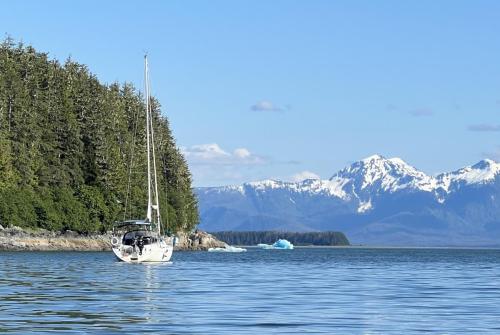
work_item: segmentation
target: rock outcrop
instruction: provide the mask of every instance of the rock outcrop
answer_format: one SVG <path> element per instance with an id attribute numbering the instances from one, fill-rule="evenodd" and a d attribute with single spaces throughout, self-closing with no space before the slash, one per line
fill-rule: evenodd
<path id="1" fill-rule="evenodd" d="M 210 234 L 202 231 L 197 230 L 191 233 L 187 233 L 181 232 L 176 234 L 177 238 L 176 246 L 174 250 L 207 250 L 210 248 L 224 248 L 227 244 L 217 239 L 217 238 Z"/>
<path id="2" fill-rule="evenodd" d="M 111 234 L 85 236 L 72 231 L 67 231 L 63 233 L 57 233 L 42 229 L 38 230 L 24 230 L 16 226 L 7 228 L 0 227 L 0 250 L 7 251 L 108 251 L 112 248 L 110 242 Z M 181 232 L 176 234 L 177 240 L 175 250 L 206 250 L 213 247 L 223 247 L 227 244 L 219 240 L 210 234 L 198 230 L 191 233 L 185 233 Z"/>
<path id="3" fill-rule="evenodd" d="M 57 233 L 44 230 L 24 230 L 16 226 L 0 230 L 0 250 L 13 251 L 101 251 L 110 249 L 110 235 L 105 235 L 84 236 L 68 230 L 64 233 Z"/>

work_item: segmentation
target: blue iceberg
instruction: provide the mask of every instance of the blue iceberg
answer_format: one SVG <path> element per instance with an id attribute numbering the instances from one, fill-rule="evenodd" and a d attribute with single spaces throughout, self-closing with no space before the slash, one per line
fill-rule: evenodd
<path id="1" fill-rule="evenodd" d="M 258 244 L 257 246 L 264 249 L 273 249 L 288 250 L 292 250 L 294 247 L 292 243 L 285 239 L 278 239 L 275 243 L 271 245 L 267 244 Z"/>
<path id="2" fill-rule="evenodd" d="M 292 243 L 285 239 L 280 239 L 274 243 L 273 246 L 276 249 L 293 249 L 294 247 Z"/>

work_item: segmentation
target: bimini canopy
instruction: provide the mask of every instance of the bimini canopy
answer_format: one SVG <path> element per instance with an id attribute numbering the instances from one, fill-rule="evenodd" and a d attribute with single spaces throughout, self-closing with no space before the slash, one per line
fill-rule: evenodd
<path id="1" fill-rule="evenodd" d="M 130 226 L 146 226 L 151 225 L 151 222 L 147 220 L 125 220 L 127 221 L 116 222 L 113 224 L 117 227 Z"/>

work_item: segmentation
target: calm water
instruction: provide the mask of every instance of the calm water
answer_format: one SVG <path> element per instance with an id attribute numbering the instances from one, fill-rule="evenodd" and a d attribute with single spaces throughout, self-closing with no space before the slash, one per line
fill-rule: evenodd
<path id="1" fill-rule="evenodd" d="M 73 253 L 67 252 L 37 253 L 0 253 L 0 332 L 46 332 L 53 331 L 91 333 L 106 333 L 217 334 L 323 333 L 336 334 L 415 334 L 420 333 L 453 334 L 500 334 L 500 250 L 390 249 L 308 249 L 288 251 L 251 249 L 243 254 L 194 252 L 175 252 L 172 265 L 131 265 L 117 262 L 110 253 Z"/>

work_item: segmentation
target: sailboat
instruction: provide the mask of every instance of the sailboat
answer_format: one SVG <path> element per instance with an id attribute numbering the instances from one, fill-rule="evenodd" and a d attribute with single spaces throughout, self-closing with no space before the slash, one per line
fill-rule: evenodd
<path id="1" fill-rule="evenodd" d="M 173 237 L 163 236 L 161 232 L 161 220 L 158 196 L 158 185 L 155 153 L 154 132 L 152 121 L 150 98 L 150 91 L 149 72 L 147 56 L 144 56 L 145 97 L 146 116 L 147 184 L 148 200 L 145 220 L 133 219 L 115 223 L 113 229 L 113 234 L 111 238 L 112 250 L 118 259 L 122 261 L 131 263 L 154 262 L 166 262 L 170 260 L 173 252 Z"/>

